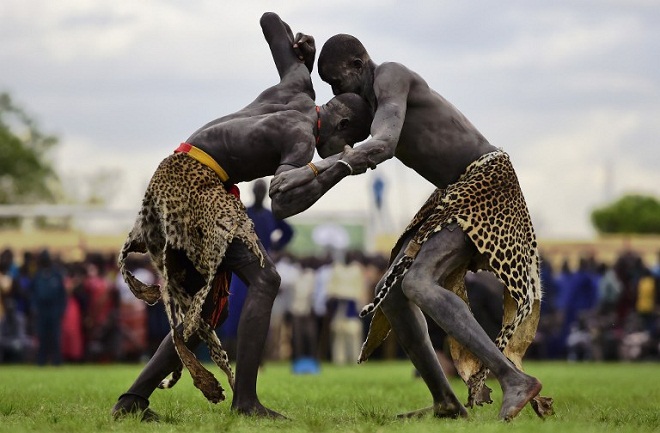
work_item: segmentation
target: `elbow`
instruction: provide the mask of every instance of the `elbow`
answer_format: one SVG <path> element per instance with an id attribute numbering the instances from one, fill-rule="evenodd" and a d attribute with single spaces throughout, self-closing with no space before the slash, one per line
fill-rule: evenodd
<path id="1" fill-rule="evenodd" d="M 261 16 L 260 23 L 262 26 L 267 23 L 270 20 L 278 19 L 278 15 L 276 13 L 272 12 L 266 12 Z"/>
<path id="2" fill-rule="evenodd" d="M 394 157 L 395 156 L 396 148 L 396 143 L 392 144 L 394 145 L 388 145 L 384 146 L 381 153 L 383 159 L 379 162 L 382 162 L 388 160 Z"/>
<path id="3" fill-rule="evenodd" d="M 260 21 L 260 25 L 264 34 L 264 35 L 268 36 L 269 30 L 280 21 L 279 17 L 276 13 L 272 12 L 265 12 L 261 17 Z"/>
<path id="4" fill-rule="evenodd" d="M 393 158 L 396 152 L 396 142 L 390 143 L 386 142 L 382 142 L 377 144 L 374 148 L 369 150 L 369 159 L 372 163 L 376 165 Z"/>

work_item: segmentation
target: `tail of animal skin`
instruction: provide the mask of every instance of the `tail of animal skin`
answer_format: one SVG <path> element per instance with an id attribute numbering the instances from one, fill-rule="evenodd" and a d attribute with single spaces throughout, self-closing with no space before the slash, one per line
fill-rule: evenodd
<path id="1" fill-rule="evenodd" d="M 373 302 L 363 307 L 359 315 L 360 317 L 364 317 L 373 312 L 377 308 L 387 295 L 396 282 L 406 274 L 413 262 L 414 258 L 407 255 L 405 255 L 400 258 L 398 262 L 393 265 L 385 276 L 383 285 L 375 297 Z"/>
<path id="2" fill-rule="evenodd" d="M 523 293 L 524 296 L 517 298 L 513 296 L 516 303 L 516 311 L 513 320 L 509 323 L 503 326 L 495 341 L 498 348 L 503 351 L 506 347 L 509 341 L 518 328 L 527 317 L 531 315 L 535 300 L 540 300 L 542 296 L 540 278 L 538 254 L 533 254 L 528 269 L 527 282 L 527 289 Z"/>
<path id="3" fill-rule="evenodd" d="M 527 296 L 527 299 L 516 300 L 517 306 L 515 315 L 512 321 L 502 327 L 495 341 L 498 348 L 502 351 L 505 349 L 509 341 L 523 321 L 531 314 L 534 300 L 531 296 Z M 531 293 L 527 294 L 531 295 Z"/>
<path id="4" fill-rule="evenodd" d="M 535 301 L 540 300 L 542 295 L 540 283 L 539 267 L 539 263 L 538 259 L 533 259 L 532 265 L 528 269 L 528 284 L 524 296 L 516 298 L 512 296 L 516 304 L 516 308 L 514 316 L 511 322 L 503 325 L 495 341 L 497 347 L 503 353 L 509 342 L 525 319 L 531 315 L 533 311 Z M 467 406 L 472 408 L 475 404 L 480 405 L 484 400 L 479 400 L 479 396 L 489 373 L 489 369 L 483 366 L 467 380 L 469 391 Z"/>
<path id="5" fill-rule="evenodd" d="M 126 269 L 125 263 L 127 258 L 130 253 L 147 253 L 147 247 L 143 240 L 137 223 L 129 234 L 123 246 L 118 259 L 119 270 L 124 280 L 133 294 L 138 298 L 153 306 L 160 298 L 160 285 L 148 285 L 137 279 L 131 272 Z"/>

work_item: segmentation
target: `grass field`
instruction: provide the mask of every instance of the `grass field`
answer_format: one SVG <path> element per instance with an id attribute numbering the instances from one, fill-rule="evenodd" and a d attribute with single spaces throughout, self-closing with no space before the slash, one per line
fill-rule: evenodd
<path id="1" fill-rule="evenodd" d="M 39 368 L 34 366 L 0 366 L 0 432 L 178 432 L 450 432 L 563 433 L 608 432 L 627 433 L 660 432 L 660 364 L 607 364 L 527 363 L 526 370 L 544 382 L 542 394 L 555 398 L 555 415 L 543 421 L 528 406 L 511 424 L 496 420 L 502 393 L 496 383 L 492 382 L 494 404 L 469 410 L 470 418 L 466 420 L 443 420 L 430 417 L 408 420 L 396 420 L 394 414 L 429 406 L 430 398 L 421 379 L 414 379 L 410 362 L 370 362 L 364 365 L 340 367 L 325 364 L 320 375 L 292 375 L 288 364 L 267 364 L 259 376 L 259 394 L 264 404 L 288 416 L 290 420 L 269 420 L 241 417 L 229 412 L 229 401 L 214 405 L 207 402 L 186 374 L 177 386 L 170 390 L 157 390 L 151 398 L 151 407 L 161 415 L 161 423 L 141 423 L 134 418 L 116 422 L 110 418 L 110 410 L 116 399 L 130 384 L 140 370 L 142 365 L 73 366 Z M 466 388 L 458 379 L 451 382 L 462 401 L 466 399 Z M 215 374 L 223 384 L 227 381 L 219 372 Z"/>

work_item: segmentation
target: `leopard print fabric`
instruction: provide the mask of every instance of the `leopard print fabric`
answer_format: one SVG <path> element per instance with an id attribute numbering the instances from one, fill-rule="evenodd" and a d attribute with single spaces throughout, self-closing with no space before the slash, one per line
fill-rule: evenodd
<path id="1" fill-rule="evenodd" d="M 495 341 L 498 348 L 503 351 L 520 325 L 532 312 L 534 305 L 538 305 L 542 295 L 539 270 L 539 256 L 535 234 L 524 198 L 508 154 L 499 150 L 484 155 L 470 165 L 458 181 L 447 188 L 434 191 L 404 232 L 404 236 L 414 231 L 415 235 L 406 247 L 405 254 L 389 268 L 383 285 L 372 303 L 364 307 L 359 316 L 363 317 L 374 311 L 386 296 L 390 288 L 407 272 L 424 242 L 432 235 L 451 224 L 458 224 L 474 244 L 479 252 L 487 258 L 487 269 L 493 272 L 504 284 L 514 301 L 515 313 L 510 323 L 504 323 Z M 483 367 L 466 381 L 470 389 L 471 399 L 480 394 L 488 371 Z M 375 344 L 368 335 L 359 361 L 365 361 Z M 376 328 L 373 333 L 381 338 L 388 331 Z M 378 315 L 378 327 L 387 327 L 382 317 Z M 454 292 L 459 291 L 458 287 L 446 287 Z M 368 333 L 371 334 L 374 320 Z"/>
<path id="2" fill-rule="evenodd" d="M 234 238 L 242 240 L 264 264 L 264 260 L 253 225 L 242 202 L 226 190 L 224 185 L 213 170 L 184 153 L 175 153 L 162 161 L 152 177 L 144 196 L 141 210 L 120 254 L 119 267 L 124 279 L 135 296 L 152 305 L 161 298 L 165 304 L 175 346 L 183 363 L 192 375 L 195 383 L 210 401 L 224 401 L 224 392 L 215 379 L 181 342 L 196 332 L 208 346 L 213 360 L 227 376 L 233 390 L 234 376 L 226 354 L 215 332 L 201 316 L 202 307 L 211 289 L 228 246 Z M 164 280 L 163 286 L 142 284 L 125 267 L 125 259 L 132 252 L 148 254 Z M 182 251 L 205 279 L 206 285 L 192 296 L 184 289 L 185 271 L 178 264 L 177 251 Z M 170 387 L 179 379 L 181 370 L 173 372 L 173 378 L 162 383 L 160 387 Z M 176 325 L 183 323 L 183 340 L 175 338 Z M 197 385 L 203 382 L 211 385 Z"/>

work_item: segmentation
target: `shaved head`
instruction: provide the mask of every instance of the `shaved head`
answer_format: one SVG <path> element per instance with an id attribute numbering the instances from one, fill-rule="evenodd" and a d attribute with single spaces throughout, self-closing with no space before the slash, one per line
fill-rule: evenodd
<path id="1" fill-rule="evenodd" d="M 355 58 L 359 58 L 363 60 L 369 57 L 365 48 L 359 40 L 353 36 L 346 34 L 337 34 L 328 39 L 323 46 L 319 55 L 318 63 L 319 69 L 330 63 L 336 63 L 349 61 Z"/>

